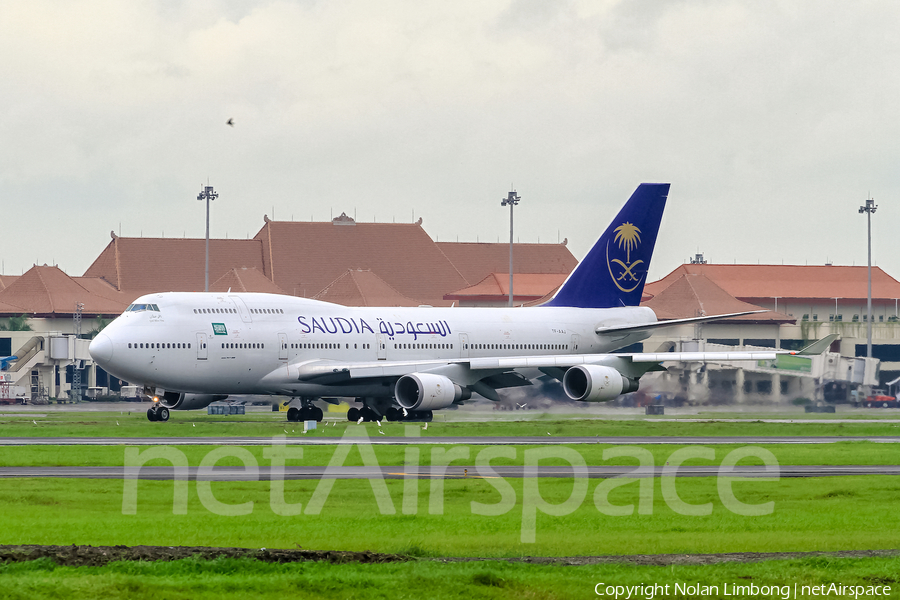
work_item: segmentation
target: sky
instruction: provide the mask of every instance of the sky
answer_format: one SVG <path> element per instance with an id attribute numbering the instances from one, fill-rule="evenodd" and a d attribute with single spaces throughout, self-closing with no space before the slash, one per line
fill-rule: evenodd
<path id="1" fill-rule="evenodd" d="M 874 262 L 900 280 L 897 230 L 900 214 L 900 3 L 887 1 L 647 0 L 378 1 L 96 0 L 0 0 L 0 273 L 17 276 L 35 264 L 56 264 L 73 277 L 82 274 L 110 241 L 110 232 L 129 237 L 204 237 L 206 204 L 196 198 L 207 181 L 220 194 L 211 207 L 211 237 L 246 238 L 260 230 L 264 214 L 277 220 L 328 220 L 344 212 L 362 222 L 410 222 L 422 217 L 424 230 L 438 241 L 509 241 L 509 211 L 499 203 L 512 188 L 522 197 L 515 211 L 515 237 L 520 242 L 567 242 L 580 260 L 640 182 L 670 182 L 671 190 L 649 277 L 659 279 L 700 251 L 713 263 L 862 265 L 866 263 L 866 217 L 857 211 L 871 196 L 879 207 L 872 218 Z"/>

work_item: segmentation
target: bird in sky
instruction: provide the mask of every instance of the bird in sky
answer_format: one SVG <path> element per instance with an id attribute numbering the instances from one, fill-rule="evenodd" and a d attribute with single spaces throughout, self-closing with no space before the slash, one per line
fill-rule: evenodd
<path id="1" fill-rule="evenodd" d="M 358 425 L 363 423 L 362 422 L 364 421 L 364 417 L 360 417 L 357 422 Z"/>
<path id="2" fill-rule="evenodd" d="M 234 127 L 234 123 L 233 118 L 229 118 L 226 123 L 229 126 Z"/>

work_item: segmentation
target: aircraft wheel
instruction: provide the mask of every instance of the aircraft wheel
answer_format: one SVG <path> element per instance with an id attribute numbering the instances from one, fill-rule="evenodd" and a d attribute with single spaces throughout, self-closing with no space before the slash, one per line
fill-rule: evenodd
<path id="1" fill-rule="evenodd" d="M 148 420 L 152 422 L 158 420 L 157 411 L 156 413 L 155 407 L 152 407 L 147 410 L 147 416 Z"/>
<path id="2" fill-rule="evenodd" d="M 300 410 L 296 407 L 290 407 L 287 412 L 287 421 L 300 421 Z"/>
<path id="3" fill-rule="evenodd" d="M 374 410 L 373 410 L 367 406 L 360 411 L 360 416 L 363 417 L 365 422 L 371 422 L 375 421 L 380 420 L 380 417 L 376 414 Z"/>
<path id="4" fill-rule="evenodd" d="M 405 419 L 402 412 L 399 408 L 391 407 L 386 413 L 385 417 L 389 421 L 401 421 Z"/>
<path id="5" fill-rule="evenodd" d="M 323 421 L 324 417 L 324 413 L 322 409 L 318 407 L 313 407 L 313 419 L 319 422 Z"/>
<path id="6" fill-rule="evenodd" d="M 348 409 L 347 415 L 348 421 L 357 422 L 360 417 L 360 411 L 357 407 L 352 407 Z"/>
<path id="7" fill-rule="evenodd" d="M 160 407 L 157 416 L 157 420 L 164 422 L 168 421 L 170 414 L 169 408 L 164 407 Z"/>

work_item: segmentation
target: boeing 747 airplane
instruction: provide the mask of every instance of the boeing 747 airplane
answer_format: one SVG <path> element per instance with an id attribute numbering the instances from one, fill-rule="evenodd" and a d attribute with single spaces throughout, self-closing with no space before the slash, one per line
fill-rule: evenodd
<path id="1" fill-rule="evenodd" d="M 744 313 L 659 322 L 651 308 L 639 306 L 670 184 L 641 184 L 586 256 L 551 299 L 541 306 L 512 308 L 438 307 L 396 308 L 349 307 L 293 296 L 256 293 L 161 293 L 142 296 L 91 342 L 90 353 L 97 364 L 116 377 L 142 386 L 155 402 L 148 412 L 149 420 L 168 421 L 170 410 L 193 410 L 233 395 L 275 395 L 292 397 L 288 420 L 322 420 L 322 411 L 311 402 L 317 399 L 351 398 L 362 402 L 363 409 L 350 408 L 349 420 L 430 420 L 434 411 L 462 403 L 475 393 L 497 402 L 500 389 L 532 384 L 520 371 L 535 369 L 560 380 L 569 399 L 584 401 L 607 401 L 638 389 L 641 376 L 650 371 L 664 370 L 659 362 L 671 360 L 753 360 L 774 358 L 777 352 L 618 354 L 612 352 L 649 337 L 653 328 L 720 319 Z"/>

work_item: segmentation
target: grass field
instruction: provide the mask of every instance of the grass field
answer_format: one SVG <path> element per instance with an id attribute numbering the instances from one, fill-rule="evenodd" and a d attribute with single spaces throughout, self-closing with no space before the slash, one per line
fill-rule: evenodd
<path id="1" fill-rule="evenodd" d="M 187 560 L 165 563 L 115 563 L 102 567 L 59 567 L 45 560 L 22 564 L 0 564 L 0 598 L 84 597 L 129 598 L 279 597 L 350 598 L 595 598 L 594 585 L 601 582 L 620 585 L 686 582 L 706 584 L 813 585 L 832 583 L 893 586 L 892 597 L 900 597 L 900 558 L 842 559 L 827 557 L 704 566 L 651 567 L 619 564 L 571 567 L 484 561 L 461 563 L 432 562 L 433 557 L 460 556 L 494 559 L 527 556 L 569 556 L 893 549 L 900 547 L 900 476 L 858 476 L 737 482 L 732 485 L 736 497 L 746 504 L 774 503 L 771 514 L 744 517 L 725 508 L 716 478 L 685 478 L 674 481 L 680 498 L 691 505 L 712 504 L 710 515 L 688 516 L 674 511 L 664 497 L 662 479 L 652 479 L 652 504 L 641 505 L 641 482 L 629 482 L 597 497 L 604 480 L 589 480 L 581 492 L 567 479 L 505 480 L 515 500 L 491 517 L 475 513 L 472 502 L 499 508 L 504 498 L 498 483 L 476 478 L 418 482 L 384 481 L 389 509 L 385 515 L 369 480 L 336 481 L 318 515 L 307 512 L 319 481 L 285 481 L 284 504 L 272 505 L 273 490 L 270 482 L 213 482 L 206 493 L 188 481 L 185 514 L 173 514 L 174 482 L 65 479 L 3 479 L 0 494 L 3 517 L 0 544 L 180 545 L 357 550 L 407 554 L 422 560 L 388 565 L 268 564 L 249 559 Z M 891 422 L 841 423 L 826 419 L 816 423 L 698 422 L 623 420 L 581 420 L 551 417 L 546 420 L 479 422 L 433 422 L 420 435 L 432 435 L 777 436 L 781 435 L 898 436 L 900 425 Z M 49 412 L 47 417 L 11 417 L 0 413 L 0 437 L 254 436 L 301 435 L 297 425 L 284 423 L 282 414 L 255 413 L 239 418 L 176 413 L 169 423 L 148 423 L 143 412 Z M 781 464 L 898 464 L 898 445 L 850 441 L 824 445 L 764 444 Z M 3 447 L 0 451 L 0 466 L 124 465 L 125 445 L 116 446 Z M 373 446 L 379 464 L 403 465 L 408 450 L 418 449 L 419 464 L 430 465 L 433 446 Z M 573 445 L 589 464 L 635 464 L 634 459 L 602 459 L 606 444 Z M 306 447 L 302 459 L 287 464 L 325 465 L 335 453 L 335 447 Z M 208 508 L 201 495 L 211 493 L 224 507 L 253 502 L 244 516 L 226 516 Z M 174 446 L 196 466 L 215 446 Z M 680 445 L 646 445 L 658 466 Z M 343 436 L 349 424 L 340 421 L 306 435 Z M 135 513 L 122 511 L 127 485 L 134 485 Z M 712 445 L 716 462 L 743 444 Z M 548 504 L 562 505 L 575 492 L 577 502 L 555 515 L 534 494 Z M 528 446 L 519 446 L 514 460 L 494 459 L 491 464 L 521 464 Z M 381 423 L 386 435 L 404 436 L 405 424 Z M 610 506 L 635 506 L 630 515 L 612 517 Z M 265 447 L 252 446 L 245 449 L 263 466 Z M 358 448 L 352 448 L 344 465 L 362 465 Z M 483 446 L 470 446 L 468 459 L 454 462 L 471 464 Z M 367 435 L 379 436 L 377 425 L 367 424 Z M 534 543 L 522 539 L 531 522 Z M 241 464 L 226 457 L 219 465 Z"/>
<path id="2" fill-rule="evenodd" d="M 289 505 L 300 503 L 303 513 L 280 516 L 271 505 L 283 496 L 267 482 L 213 482 L 209 488 L 217 501 L 230 506 L 244 505 L 243 515 L 226 516 L 200 499 L 196 482 L 188 482 L 186 514 L 173 514 L 174 482 L 139 481 L 134 494 L 134 514 L 122 514 L 128 483 L 119 480 L 5 479 L 0 501 L 4 509 L 4 525 L 0 533 L 1 544 L 181 545 L 223 546 L 371 551 L 429 556 L 473 556 L 492 557 L 680 553 L 813 551 L 896 548 L 900 539 L 900 514 L 895 507 L 900 491 L 900 477 L 860 476 L 805 479 L 785 479 L 775 482 L 744 481 L 732 484 L 736 498 L 747 504 L 775 503 L 771 515 L 743 516 L 726 509 L 714 478 L 681 478 L 675 482 L 678 496 L 691 505 L 711 503 L 710 515 L 686 516 L 676 513 L 663 496 L 662 479 L 652 480 L 652 504 L 640 505 L 638 481 L 613 489 L 607 497 L 613 506 L 636 506 L 631 515 L 611 516 L 595 502 L 596 490 L 603 480 L 591 480 L 564 515 L 544 514 L 530 486 L 526 495 L 523 480 L 506 480 L 515 502 L 503 508 L 503 496 L 492 480 L 419 481 L 413 493 L 403 480 L 385 480 L 388 504 L 379 504 L 369 480 L 336 480 L 318 515 L 308 513 L 318 481 L 284 481 L 284 501 Z M 571 479 L 538 479 L 537 490 L 546 503 L 561 504 L 575 492 Z M 475 514 L 472 501 L 498 509 L 495 517 Z M 530 513 L 534 526 L 533 543 L 522 543 Z"/>
<path id="3" fill-rule="evenodd" d="M 816 423 L 766 422 L 748 419 L 737 422 L 716 421 L 717 416 L 711 415 L 709 422 L 688 422 L 675 418 L 650 421 L 643 419 L 592 418 L 588 419 L 562 418 L 558 415 L 528 415 L 524 420 L 509 420 L 510 413 L 481 415 L 481 421 L 436 421 L 420 432 L 422 436 L 547 436 L 678 436 L 900 436 L 900 423 L 894 423 L 888 414 L 874 422 L 835 422 L 835 419 L 812 415 Z M 0 437 L 104 437 L 233 436 L 266 437 L 285 434 L 291 436 L 341 436 L 350 424 L 338 416 L 330 417 L 314 431 L 303 435 L 301 423 L 288 423 L 282 413 L 252 412 L 245 415 L 225 416 L 207 415 L 201 411 L 182 412 L 173 411 L 170 421 L 163 423 L 149 423 L 144 412 L 123 407 L 121 411 L 103 412 L 49 412 L 44 416 L 34 416 L 24 413 L 14 417 L 0 411 Z M 407 424 L 383 421 L 380 428 L 387 436 L 403 436 Z M 779 420 L 808 419 L 807 414 L 768 415 Z M 378 436 L 379 427 L 375 423 L 364 424 L 370 436 Z M 855 421 L 862 418 L 854 412 Z"/>
<path id="4" fill-rule="evenodd" d="M 775 456 L 779 465 L 896 465 L 900 456 L 900 449 L 897 444 L 858 442 L 841 442 L 824 445 L 784 444 L 765 444 L 765 448 Z M 125 444 L 116 446 L 34 446 L 7 448 L 0 451 L 0 467 L 79 466 L 125 466 Z M 419 465 L 431 465 L 433 456 L 441 456 L 457 446 L 386 446 L 372 445 L 372 449 L 380 465 L 405 465 L 407 449 L 417 449 Z M 603 451 L 615 447 L 608 444 L 580 444 L 567 446 L 576 450 L 588 465 L 638 465 L 635 458 L 603 458 Z M 287 465 L 327 465 L 336 451 L 336 446 L 302 446 L 302 459 L 288 460 Z M 217 445 L 175 446 L 170 447 L 185 455 L 190 466 L 197 466 Z M 663 465 L 672 454 L 684 446 L 664 444 L 639 446 L 653 456 L 655 465 Z M 713 461 L 693 460 L 684 464 L 719 464 L 728 453 L 746 446 L 734 444 L 708 446 L 715 454 Z M 495 465 L 523 465 L 525 452 L 542 446 L 515 446 L 515 459 L 498 458 L 491 461 Z M 271 461 L 263 455 L 269 446 L 247 446 L 241 448 L 251 454 L 260 466 L 267 466 Z M 455 464 L 473 464 L 478 454 L 489 446 L 465 445 L 469 453 L 469 459 L 455 460 Z M 358 466 L 364 464 L 359 449 L 353 446 L 343 464 L 347 466 Z M 237 458 L 226 456 L 216 464 L 223 466 L 238 466 L 242 464 Z M 167 461 L 160 459 L 151 459 L 145 465 L 170 465 Z M 759 460 L 748 458 L 739 464 L 761 464 Z M 561 460 L 546 460 L 540 464 L 567 464 Z M 142 453 L 152 446 L 132 446 Z"/>
<path id="5" fill-rule="evenodd" d="M 834 583 L 857 586 L 890 586 L 895 599 L 900 582 L 900 558 L 840 559 L 817 557 L 797 560 L 767 561 L 757 563 L 662 567 L 623 565 L 565 566 L 517 564 L 493 561 L 443 564 L 416 562 L 381 565 L 335 565 L 319 563 L 270 564 L 251 560 L 226 559 L 211 561 L 184 560 L 168 563 L 113 563 L 104 567 L 59 567 L 48 561 L 0 565 L 0 597 L 14 599 L 89 597 L 112 599 L 220 599 L 224 597 L 348 599 L 523 599 L 597 598 L 594 587 L 599 584 L 625 586 L 668 585 L 670 594 L 655 597 L 694 597 L 675 592 L 675 584 L 716 586 L 721 598 L 725 586 L 778 586 L 776 593 L 752 595 L 757 598 L 786 598 L 794 598 L 794 588 Z"/>

